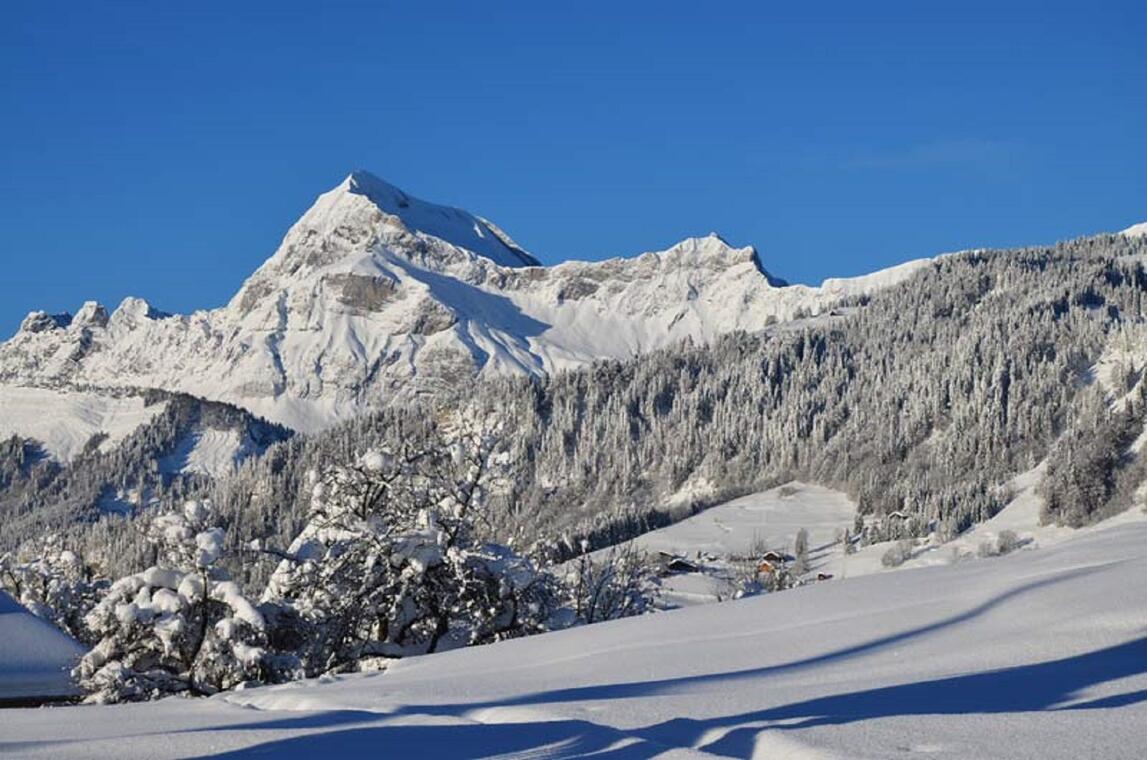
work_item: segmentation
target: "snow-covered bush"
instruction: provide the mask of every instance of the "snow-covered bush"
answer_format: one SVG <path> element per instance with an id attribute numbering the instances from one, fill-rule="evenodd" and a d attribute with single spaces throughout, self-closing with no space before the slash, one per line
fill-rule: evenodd
<path id="1" fill-rule="evenodd" d="M 157 548 L 157 565 L 115 581 L 103 600 L 86 616 L 86 624 L 100 640 L 78 665 L 74 674 L 93 702 L 103 703 L 156 698 L 175 693 L 208 694 L 266 676 L 269 654 L 263 647 L 265 619 L 217 564 L 224 554 L 224 532 L 211 524 L 210 503 L 189 500 L 181 512 L 158 516 L 148 525 L 148 536 Z"/>
<path id="2" fill-rule="evenodd" d="M 1010 530 L 1001 530 L 994 540 L 985 540 L 981 542 L 978 548 L 978 555 L 985 558 L 1005 555 L 1019 547 L 1020 542 L 1016 533 Z"/>
<path id="3" fill-rule="evenodd" d="M 0 586 L 35 615 L 51 623 L 81 642 L 94 643 L 95 638 L 85 622 L 85 617 L 96 605 L 107 591 L 111 583 L 75 553 L 65 548 L 59 537 L 52 535 L 42 541 L 23 550 L 20 557 L 9 555 L 0 556 Z"/>
<path id="4" fill-rule="evenodd" d="M 1007 554 L 1014 550 L 1020 546 L 1020 541 L 1016 533 L 1011 530 L 1001 530 L 997 537 L 997 548 L 1000 554 Z"/>
<path id="5" fill-rule="evenodd" d="M 911 540 L 904 539 L 898 541 L 883 554 L 882 559 L 882 566 L 890 568 L 898 567 L 911 557 L 914 545 Z"/>
<path id="6" fill-rule="evenodd" d="M 735 599 L 758 594 L 765 590 L 760 571 L 760 560 L 751 553 L 729 558 L 728 592 L 718 594 L 718 600 Z"/>
<path id="7" fill-rule="evenodd" d="M 467 434 L 431 445 L 408 444 L 396 450 L 371 450 L 350 465 L 335 466 L 314 477 L 310 518 L 270 580 L 263 602 L 272 608 L 272 635 L 277 645 L 296 650 L 308 674 L 355 668 L 364 657 L 398 657 L 522 635 L 545 629 L 556 599 L 552 580 L 510 549 L 482 540 L 487 498 L 506 462 L 490 436 Z"/>

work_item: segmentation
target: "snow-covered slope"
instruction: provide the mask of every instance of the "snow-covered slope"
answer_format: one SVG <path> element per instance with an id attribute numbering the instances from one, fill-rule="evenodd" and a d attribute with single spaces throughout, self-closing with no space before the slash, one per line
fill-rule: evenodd
<path id="1" fill-rule="evenodd" d="M 671 525 L 637 536 L 631 544 L 650 556 L 661 552 L 690 559 L 699 566 L 698 572 L 675 573 L 661 580 L 661 605 L 671 607 L 706 604 L 731 597 L 737 590 L 737 565 L 756 566 L 752 558 L 769 550 L 791 555 L 799 530 L 807 530 L 809 545 L 807 572 L 802 580 L 815 579 L 820 572 L 840 576 L 843 555 L 842 532 L 852 527 L 856 513 L 856 504 L 842 492 L 816 485 L 794 481 L 779 487 L 748 495 L 719 504 Z M 595 553 L 604 556 L 610 551 L 606 549 Z"/>
<path id="2" fill-rule="evenodd" d="M 62 387 L 58 389 L 0 385 L 0 440 L 14 435 L 35 441 L 46 456 L 65 464 L 70 463 L 95 441 L 95 451 L 106 452 L 114 450 L 129 436 L 173 410 L 173 439 L 165 442 L 156 453 L 158 470 L 164 474 L 195 473 L 217 476 L 228 473 L 249 456 L 261 454 L 270 444 L 282 439 L 289 433 L 252 418 L 246 411 L 185 396 L 160 395 L 149 398 L 144 394 L 126 389 L 79 390 Z M 153 444 L 158 445 L 162 436 L 150 438 Z M 171 410 L 172 400 L 176 400 L 180 408 Z"/>
<path id="3" fill-rule="evenodd" d="M 227 474 L 248 457 L 262 452 L 263 448 L 253 441 L 240 429 L 224 429 L 200 428 L 190 432 L 179 441 L 171 453 L 159 460 L 159 471 L 170 473 L 194 473 L 215 476 Z"/>
<path id="4" fill-rule="evenodd" d="M 463 210 L 429 203 L 413 197 L 367 172 L 357 171 L 349 176 L 337 191 L 323 195 L 308 214 L 317 226 L 321 226 L 319 219 L 324 217 L 328 224 L 327 230 L 334 231 L 354 210 L 349 207 L 362 205 L 363 199 L 383 214 L 396 218 L 405 229 L 414 234 L 443 240 L 504 266 L 538 266 L 539 262 L 523 250 L 505 233 L 490 222 Z"/>
<path id="5" fill-rule="evenodd" d="M 1147 743 L 1147 584 L 1147 523 L 1082 533 L 1051 548 L 953 565 L 875 574 L 707 607 L 698 607 L 403 661 L 386 672 L 231 693 L 211 700 L 169 700 L 155 704 L 11 712 L 0 718 L 0 754 L 22 758 L 98 758 L 367 756 L 567 758 L 596 754 L 601 757 L 970 758 L 1141 758 Z"/>
<path id="6" fill-rule="evenodd" d="M 782 486 L 742 497 L 706 509 L 698 514 L 669 526 L 643 534 L 632 542 L 646 552 L 663 551 L 685 555 L 693 555 L 698 552 L 717 554 L 745 554 L 755 542 L 782 551 L 790 551 L 799 530 L 807 530 L 812 548 L 837 541 L 837 532 L 852 526 L 857 507 L 845 494 L 825 487 L 793 481 Z"/>
<path id="7" fill-rule="evenodd" d="M 903 280 L 928 262 L 914 262 L 863 278 L 827 281 L 823 287 L 785 286 L 765 273 L 753 248 L 734 248 L 716 236 L 688 239 L 666 250 L 626 259 L 541 266 L 492 223 L 466 212 L 421 201 L 366 173 L 357 172 L 319 199 L 288 232 L 277 252 L 248 279 L 224 308 L 184 315 L 165 315 L 141 299 L 129 298 L 110 314 L 102 305 L 87 302 L 75 316 L 31 313 L 15 336 L 0 346 L 0 383 L 10 386 L 110 388 L 161 388 L 229 402 L 296 429 L 313 430 L 399 397 L 458 390 L 476 374 L 513 373 L 543 374 L 602 358 L 624 358 L 687 338 L 703 342 L 730 330 L 757 330 L 774 321 L 827 311 L 843 298 L 868 293 Z"/>
<path id="8" fill-rule="evenodd" d="M 0 707 L 6 703 L 65 698 L 76 695 L 78 690 L 71 680 L 70 671 L 85 650 L 77 643 L 49 624 L 35 617 L 4 592 L 0 590 Z M 0 755 L 8 754 L 0 745 Z M 0 718 L 1 727 L 7 718 Z M 0 728 L 0 738 L 4 729 Z"/>
<path id="9" fill-rule="evenodd" d="M 934 534 L 913 540 L 902 564 L 886 568 L 882 557 L 897 541 L 867 544 L 846 555 L 841 532 L 852 529 L 857 507 L 846 494 L 824 487 L 795 481 L 719 504 L 669 526 L 643 534 L 631 542 L 640 550 L 650 554 L 665 552 L 697 561 L 699 571 L 673 574 L 662 580 L 662 606 L 672 607 L 711 603 L 736 593 L 738 558 L 747 559 L 768 549 L 792 556 L 797 532 L 803 528 L 809 533 L 807 571 L 798 580 L 811 583 L 820 576 L 835 580 L 891 571 L 953 564 L 977 559 L 986 546 L 996 546 L 1001 532 L 1012 532 L 1018 550 L 1045 548 L 1091 532 L 1147 522 L 1147 512 L 1132 508 L 1086 528 L 1074 529 L 1040 522 L 1043 500 L 1037 489 L 1046 471 L 1045 462 L 1011 480 L 1007 486 L 1014 496 L 997 515 L 945 543 Z"/>
<path id="10" fill-rule="evenodd" d="M 1147 236 L 1147 222 L 1135 224 L 1121 231 L 1121 234 L 1128 236 Z"/>
<path id="11" fill-rule="evenodd" d="M 81 452 L 94 435 L 102 433 L 106 435 L 99 447 L 104 450 L 111 448 L 141 425 L 152 419 L 165 408 L 164 402 L 147 405 L 142 397 L 132 394 L 114 394 L 75 390 L 64 390 L 0 385 L 0 439 L 14 435 L 37 440 L 48 455 L 62 462 L 68 462 Z"/>

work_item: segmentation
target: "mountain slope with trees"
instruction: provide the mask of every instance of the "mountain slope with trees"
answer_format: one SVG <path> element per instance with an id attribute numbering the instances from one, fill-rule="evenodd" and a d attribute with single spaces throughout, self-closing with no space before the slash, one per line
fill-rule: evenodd
<path id="1" fill-rule="evenodd" d="M 1049 247 L 961 254 L 937 260 L 908 280 L 844 312 L 727 336 L 703 346 L 686 343 L 627 361 L 608 361 L 542 378 L 494 378 L 476 385 L 466 400 L 391 407 L 312 436 L 297 437 L 245 462 L 233 476 L 200 483 L 194 493 L 211 498 L 239 541 L 260 539 L 284 548 L 307 521 L 308 475 L 334 462 L 349 462 L 371 446 L 429 439 L 459 416 L 499 420 L 513 472 L 495 498 L 492 520 L 498 536 L 522 546 L 540 542 L 555 559 L 578 553 L 583 538 L 596 548 L 683 516 L 706 504 L 794 479 L 835 487 L 855 498 L 864 514 L 899 516 L 887 529 L 907 536 L 935 529 L 949 536 L 991 516 L 1008 499 L 1004 483 L 1047 457 L 1063 434 L 1084 424 L 1120 427 L 1116 449 L 1142 431 L 1142 362 L 1123 373 L 1119 392 L 1097 386 L 1091 369 L 1111 341 L 1142 323 L 1146 239 L 1114 235 L 1080 239 Z M 108 521 L 74 528 L 76 539 L 98 551 L 127 533 Z M 1138 454 L 1126 450 L 1095 462 L 1099 479 L 1122 477 Z M 1104 515 L 1111 497 L 1125 486 L 1059 512 Z M 173 503 L 189 491 L 159 495 Z"/>

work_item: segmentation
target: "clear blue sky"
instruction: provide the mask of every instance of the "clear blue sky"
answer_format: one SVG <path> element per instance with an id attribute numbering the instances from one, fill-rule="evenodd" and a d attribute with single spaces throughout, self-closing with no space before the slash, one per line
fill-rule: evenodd
<path id="1" fill-rule="evenodd" d="M 570 10 L 544 10 L 525 3 L 57 3 L 8 1 L 0 9 L 0 331 L 8 336 L 31 308 L 74 311 L 88 297 L 114 306 L 126 295 L 142 295 L 164 310 L 183 311 L 223 304 L 313 199 L 355 168 L 365 168 L 422 198 L 464 207 L 493 219 L 545 262 L 632 254 L 715 230 L 736 244 L 755 244 L 770 272 L 797 282 L 860 273 L 914 257 L 963 247 L 1049 241 L 1147 220 L 1147 14 L 1142 3 L 749 3 L 565 4 Z"/>

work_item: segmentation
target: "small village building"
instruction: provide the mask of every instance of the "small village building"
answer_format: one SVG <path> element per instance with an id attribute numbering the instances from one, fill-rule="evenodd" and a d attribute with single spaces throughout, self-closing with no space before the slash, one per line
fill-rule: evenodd
<path id="1" fill-rule="evenodd" d="M 663 575 L 682 573 L 699 572 L 701 568 L 698 563 L 689 560 L 678 555 L 663 551 L 659 551 L 659 571 Z"/>

